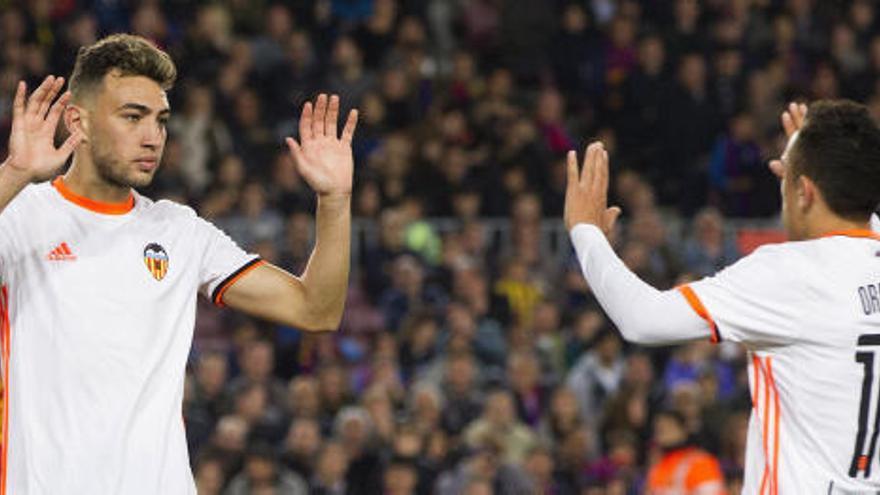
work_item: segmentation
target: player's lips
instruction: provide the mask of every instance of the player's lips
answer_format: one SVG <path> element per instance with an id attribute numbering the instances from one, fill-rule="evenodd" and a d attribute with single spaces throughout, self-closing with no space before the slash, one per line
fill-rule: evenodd
<path id="1" fill-rule="evenodd" d="M 151 171 L 155 169 L 158 165 L 158 159 L 154 157 L 143 157 L 135 160 L 135 162 L 141 170 L 146 171 Z"/>

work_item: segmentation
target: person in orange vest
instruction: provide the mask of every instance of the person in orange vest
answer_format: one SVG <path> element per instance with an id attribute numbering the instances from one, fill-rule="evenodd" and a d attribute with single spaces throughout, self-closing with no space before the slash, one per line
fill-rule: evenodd
<path id="1" fill-rule="evenodd" d="M 653 439 L 660 452 L 648 473 L 645 494 L 650 495 L 726 495 L 724 477 L 717 458 L 693 444 L 686 428 L 685 418 L 675 410 L 664 410 L 655 415 Z"/>

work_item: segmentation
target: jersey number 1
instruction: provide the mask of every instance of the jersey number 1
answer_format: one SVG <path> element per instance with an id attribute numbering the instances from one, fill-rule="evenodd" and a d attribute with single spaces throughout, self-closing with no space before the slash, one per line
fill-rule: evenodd
<path id="1" fill-rule="evenodd" d="M 859 410 L 858 429 L 854 452 L 849 471 L 849 477 L 856 477 L 859 471 L 863 471 L 865 479 L 870 477 L 871 465 L 877 444 L 878 436 L 880 432 L 880 402 L 878 402 L 878 409 L 875 413 L 873 432 L 868 450 L 864 450 L 867 433 L 868 419 L 874 379 L 874 365 L 875 351 L 865 351 L 856 352 L 855 360 L 863 365 L 864 373 Z M 875 347 L 880 346 L 880 334 L 865 334 L 858 337 L 858 346 Z"/>

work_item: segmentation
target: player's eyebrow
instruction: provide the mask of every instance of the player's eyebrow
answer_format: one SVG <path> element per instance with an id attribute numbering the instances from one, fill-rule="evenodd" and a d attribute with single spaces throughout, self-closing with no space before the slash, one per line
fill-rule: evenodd
<path id="1" fill-rule="evenodd" d="M 130 102 L 124 104 L 117 108 L 117 111 L 130 110 L 134 110 L 140 113 L 147 114 L 153 110 L 148 106 L 137 103 Z M 161 115 L 165 115 L 170 114 L 170 109 L 167 107 L 161 109 L 158 113 Z"/>

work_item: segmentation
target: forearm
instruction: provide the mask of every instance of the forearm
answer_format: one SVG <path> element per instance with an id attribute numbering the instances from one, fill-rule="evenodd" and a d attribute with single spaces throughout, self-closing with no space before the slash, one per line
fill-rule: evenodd
<path id="1" fill-rule="evenodd" d="M 305 270 L 301 277 L 304 288 L 307 305 L 326 321 L 329 328 L 337 328 L 341 319 L 347 292 L 350 262 L 351 222 L 350 195 L 319 196 L 316 217 L 316 243 Z"/>
<path id="2" fill-rule="evenodd" d="M 660 291 L 642 281 L 624 265 L 614 252 L 601 230 L 592 225 L 580 224 L 574 227 L 570 233 L 583 274 L 600 304 L 626 340 L 644 344 L 659 344 L 710 337 L 710 330 L 707 324 L 690 308 L 682 295 L 674 290 Z"/>
<path id="3" fill-rule="evenodd" d="M 30 181 L 24 174 L 13 169 L 9 165 L 7 161 L 0 165 L 0 214 L 4 210 L 9 203 L 25 188 Z"/>

